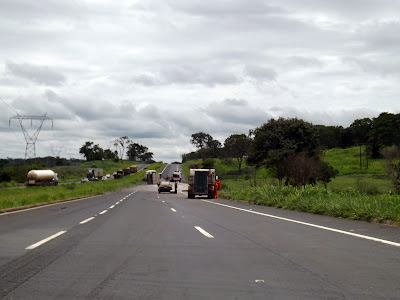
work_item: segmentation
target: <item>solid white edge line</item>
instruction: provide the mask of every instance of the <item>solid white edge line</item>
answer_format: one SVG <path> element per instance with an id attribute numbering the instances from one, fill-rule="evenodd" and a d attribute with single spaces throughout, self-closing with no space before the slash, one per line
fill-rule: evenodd
<path id="1" fill-rule="evenodd" d="M 80 222 L 79 224 L 84 224 L 94 219 L 96 217 L 91 217 L 87 219 Z"/>
<path id="2" fill-rule="evenodd" d="M 243 211 L 268 217 L 286 221 L 303 225 L 321 229 L 334 232 L 356 237 L 364 239 L 382 243 L 387 244 L 393 246 L 400 247 L 400 243 L 398 243 L 386 240 L 368 236 L 345 231 L 327 227 L 314 224 L 295 220 L 286 218 L 258 212 L 227 205 L 210 201 L 208 200 L 202 200 L 205 202 L 230 208 Z"/>
<path id="3" fill-rule="evenodd" d="M 171 208 L 170 207 L 171 211 L 175 212 L 177 211 L 173 208 Z"/>
<path id="4" fill-rule="evenodd" d="M 35 248 L 55 238 L 65 233 L 67 231 L 61 231 L 47 238 L 40 241 L 25 248 L 26 250 L 30 250 Z"/>
<path id="5" fill-rule="evenodd" d="M 168 165 L 168 163 L 160 173 L 162 174 L 167 167 Z"/>
<path id="6" fill-rule="evenodd" d="M 200 227 L 198 226 L 194 226 L 195 228 L 196 229 L 205 236 L 209 238 L 214 238 L 214 236 L 213 236 L 206 231 Z"/>
<path id="7" fill-rule="evenodd" d="M 109 210 L 104 210 L 98 214 L 100 214 L 100 215 L 104 214 Z"/>

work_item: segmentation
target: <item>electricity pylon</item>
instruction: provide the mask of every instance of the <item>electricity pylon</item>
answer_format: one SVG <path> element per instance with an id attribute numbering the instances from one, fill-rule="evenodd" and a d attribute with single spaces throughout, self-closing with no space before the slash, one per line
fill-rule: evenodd
<path id="1" fill-rule="evenodd" d="M 9 127 L 11 123 L 11 119 L 18 119 L 19 122 L 26 141 L 26 143 L 25 160 L 33 158 L 34 159 L 36 159 L 35 143 L 45 120 L 51 120 L 52 122 L 52 128 L 53 126 L 53 121 L 51 118 L 47 117 L 47 113 L 46 113 L 42 116 L 22 116 L 17 113 L 17 115 L 9 119 Z M 37 120 L 41 121 L 39 126 L 33 134 L 34 135 L 30 135 L 25 128 L 23 124 L 23 120 L 31 120 L 31 128 L 32 126 L 33 120 Z"/>

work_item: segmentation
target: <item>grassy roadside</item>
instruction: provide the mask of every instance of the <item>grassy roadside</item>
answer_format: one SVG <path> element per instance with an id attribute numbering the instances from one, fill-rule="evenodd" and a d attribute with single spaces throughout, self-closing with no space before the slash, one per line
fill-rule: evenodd
<path id="1" fill-rule="evenodd" d="M 370 160 L 367 170 L 364 161 L 363 170 L 359 167 L 359 148 L 355 147 L 347 149 L 332 149 L 325 152 L 323 159 L 329 162 L 334 168 L 339 170 L 339 175 L 328 184 L 328 190 L 325 190 L 322 184 L 318 183 L 316 187 L 311 186 L 296 188 L 289 186 L 283 186 L 264 169 L 258 171 L 256 177 L 256 187 L 254 183 L 254 174 L 248 174 L 249 180 L 245 180 L 246 175 L 232 176 L 227 176 L 228 172 L 236 168 L 225 165 L 222 160 L 215 160 L 215 168 L 222 181 L 222 188 L 219 193 L 223 198 L 246 201 L 253 204 L 269 206 L 331 216 L 358 220 L 396 222 L 400 225 L 400 195 L 392 195 L 393 186 L 385 168 L 383 159 Z M 195 163 L 201 164 L 201 161 L 190 161 L 182 165 L 186 176 L 189 169 L 189 165 Z"/>
<path id="2" fill-rule="evenodd" d="M 246 201 L 257 205 L 261 205 L 312 213 L 357 220 L 376 221 L 380 222 L 385 221 L 395 221 L 400 226 L 400 195 L 394 195 L 384 194 L 378 195 L 368 195 L 356 190 L 352 190 L 337 193 L 327 191 L 317 187 L 307 186 L 304 188 L 296 188 L 288 186 L 265 184 L 260 184 L 255 187 L 251 185 L 248 181 L 241 181 L 225 180 L 219 193 L 222 197 L 230 199 Z"/>
<path id="3" fill-rule="evenodd" d="M 134 174 L 118 180 L 111 180 L 95 182 L 90 182 L 82 184 L 75 184 L 75 183 L 57 186 L 9 189 L 4 189 L 0 190 L 0 212 L 3 212 L 7 209 L 25 206 L 33 206 L 45 203 L 67 200 L 103 194 L 109 192 L 115 191 L 142 184 L 142 180 L 145 176 L 145 169 Z M 148 166 L 148 169 L 154 169 L 160 172 L 165 165 L 166 164 L 156 163 Z"/>

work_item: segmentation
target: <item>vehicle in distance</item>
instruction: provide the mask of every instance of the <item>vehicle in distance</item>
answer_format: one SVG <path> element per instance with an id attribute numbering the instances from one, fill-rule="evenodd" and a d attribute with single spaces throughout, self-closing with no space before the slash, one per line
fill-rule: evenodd
<path id="1" fill-rule="evenodd" d="M 177 181 L 181 182 L 181 175 L 182 175 L 181 171 L 174 171 L 172 176 L 172 180 L 170 181 Z"/>
<path id="2" fill-rule="evenodd" d="M 28 181 L 26 184 L 27 187 L 34 186 L 57 186 L 58 184 L 58 177 L 57 173 L 56 173 L 51 170 L 30 170 L 27 175 Z"/>
<path id="3" fill-rule="evenodd" d="M 89 168 L 87 172 L 87 177 L 89 181 L 95 181 L 102 180 L 103 176 L 103 169 L 101 168 Z"/>
<path id="4" fill-rule="evenodd" d="M 115 179 L 120 179 L 124 177 L 124 174 L 123 170 L 119 170 L 113 173 L 114 180 Z"/>
<path id="5" fill-rule="evenodd" d="M 161 181 L 158 187 L 158 193 L 165 192 L 166 192 L 170 193 L 172 190 L 172 184 L 170 182 L 166 181 Z"/>

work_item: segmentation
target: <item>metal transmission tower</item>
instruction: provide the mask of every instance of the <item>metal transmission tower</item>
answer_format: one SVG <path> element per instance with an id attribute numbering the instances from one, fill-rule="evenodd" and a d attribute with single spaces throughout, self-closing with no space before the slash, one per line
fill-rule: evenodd
<path id="1" fill-rule="evenodd" d="M 53 126 L 53 121 L 51 118 L 47 117 L 47 113 L 46 113 L 42 116 L 22 116 L 17 113 L 17 115 L 9 119 L 9 127 L 11 123 L 11 119 L 18 119 L 19 122 L 26 141 L 26 143 L 25 160 L 33 158 L 34 159 L 36 159 L 35 143 L 45 120 L 51 120 L 52 122 L 52 128 Z M 30 135 L 25 128 L 23 124 L 24 119 L 25 120 L 30 120 L 31 122 L 31 128 L 32 126 L 33 120 L 37 120 L 41 121 L 39 126 L 33 134 L 34 135 Z"/>

